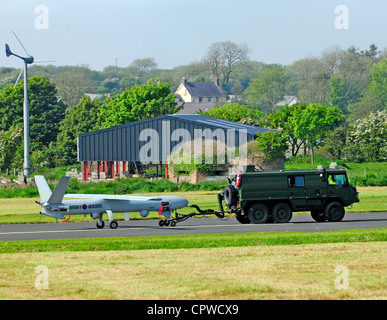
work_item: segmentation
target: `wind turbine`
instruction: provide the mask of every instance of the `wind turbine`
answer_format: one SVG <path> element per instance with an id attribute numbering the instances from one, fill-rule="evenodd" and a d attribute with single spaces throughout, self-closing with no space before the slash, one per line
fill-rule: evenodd
<path id="1" fill-rule="evenodd" d="M 36 62 L 42 62 L 44 61 L 34 61 L 34 57 L 29 54 L 24 46 L 13 30 L 12 32 L 26 53 L 27 57 L 23 57 L 12 52 L 8 44 L 5 44 L 6 56 L 8 57 L 12 55 L 17 57 L 24 61 L 24 69 L 22 69 L 15 84 L 16 85 L 19 80 L 22 73 L 24 71 L 24 100 L 23 107 L 24 129 L 24 168 L 23 166 L 25 182 L 31 171 L 30 163 L 29 130 L 29 109 L 28 86 L 28 78 L 27 65 Z"/>

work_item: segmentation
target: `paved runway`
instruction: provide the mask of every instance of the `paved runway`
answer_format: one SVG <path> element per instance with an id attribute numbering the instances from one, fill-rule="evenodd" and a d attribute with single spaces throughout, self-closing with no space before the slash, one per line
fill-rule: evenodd
<path id="1" fill-rule="evenodd" d="M 277 232 L 290 231 L 309 232 L 328 231 L 348 229 L 356 229 L 387 228 L 387 212 L 380 213 L 347 213 L 341 222 L 333 223 L 329 222 L 319 223 L 314 221 L 309 214 L 295 215 L 289 223 L 283 224 L 278 224 L 274 223 L 261 225 L 253 224 L 242 225 L 233 217 L 226 220 L 221 220 L 217 218 L 193 218 L 178 224 L 174 227 L 158 227 L 158 220 L 144 220 L 118 221 L 119 225 L 117 229 L 111 230 L 107 221 L 104 229 L 97 229 L 94 222 L 30 224 L 0 225 L 0 241 L 23 240 L 50 239 L 89 238 L 116 237 L 158 236 L 167 235 L 196 234 L 230 233 L 263 232 L 273 231 Z"/>

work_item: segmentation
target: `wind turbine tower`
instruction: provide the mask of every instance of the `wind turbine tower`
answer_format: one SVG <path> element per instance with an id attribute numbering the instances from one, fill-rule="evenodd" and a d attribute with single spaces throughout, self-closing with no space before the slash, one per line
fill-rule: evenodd
<path id="1" fill-rule="evenodd" d="M 23 106 L 24 128 L 24 164 L 23 171 L 24 169 L 25 182 L 31 171 L 30 162 L 30 158 L 29 135 L 29 109 L 28 86 L 28 77 L 27 68 L 28 64 L 32 64 L 34 62 L 34 58 L 28 53 L 21 42 L 17 37 L 15 33 L 13 33 L 23 48 L 28 57 L 23 57 L 16 54 L 12 52 L 7 44 L 5 44 L 6 56 L 8 57 L 13 55 L 23 60 L 24 64 L 24 101 Z"/>

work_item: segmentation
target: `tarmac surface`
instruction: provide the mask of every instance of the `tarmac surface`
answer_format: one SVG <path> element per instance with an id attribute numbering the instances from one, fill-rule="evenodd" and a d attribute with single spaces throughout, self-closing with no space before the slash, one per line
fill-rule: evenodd
<path id="1" fill-rule="evenodd" d="M 109 221 L 105 222 L 105 229 L 96 229 L 96 223 L 92 222 L 77 222 L 33 224 L 12 224 L 0 225 L 0 241 L 25 240 L 52 239 L 100 238 L 107 237 L 128 237 L 196 234 L 235 233 L 258 232 L 268 232 L 272 231 L 277 232 L 291 231 L 304 232 L 318 232 L 351 229 L 360 229 L 387 228 L 387 212 L 380 212 L 376 213 L 347 213 L 341 222 L 315 222 L 309 214 L 294 215 L 289 223 L 281 224 L 276 223 L 256 224 L 240 224 L 233 216 L 227 220 L 221 220 L 217 218 L 192 218 L 178 224 L 174 227 L 160 227 L 157 220 L 142 220 L 118 221 L 118 229 L 109 229 Z"/>

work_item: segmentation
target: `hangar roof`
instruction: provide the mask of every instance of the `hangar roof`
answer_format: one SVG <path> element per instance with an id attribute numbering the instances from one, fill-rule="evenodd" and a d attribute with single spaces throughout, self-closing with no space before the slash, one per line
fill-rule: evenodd
<path id="1" fill-rule="evenodd" d="M 206 126 L 212 126 L 222 128 L 227 130 L 228 129 L 242 130 L 243 129 L 247 130 L 247 133 L 253 135 L 258 132 L 262 132 L 271 131 L 271 130 L 266 129 L 249 125 L 229 121 L 210 117 L 198 114 L 173 114 L 168 116 L 177 118 L 181 119 L 185 121 L 200 123 Z"/>
<path id="2" fill-rule="evenodd" d="M 211 129 L 213 133 L 215 130 L 220 129 L 224 131 L 225 143 L 228 143 L 228 139 L 227 130 L 235 130 L 230 132 L 235 134 L 235 145 L 239 146 L 240 133 L 244 131 L 247 135 L 247 141 L 253 140 L 256 133 L 261 132 L 272 131 L 267 129 L 214 118 L 198 114 L 187 115 L 181 114 L 169 114 L 125 124 L 118 126 L 78 135 L 78 161 L 141 161 L 141 150 L 144 145 L 149 144 L 148 147 L 152 147 L 157 151 L 155 156 L 160 161 L 166 161 L 166 157 L 170 154 L 173 147 L 180 143 L 182 136 L 178 134 L 179 139 L 173 139 L 171 135 L 176 129 L 186 129 L 183 133 L 183 140 L 194 138 L 195 129 Z M 149 138 L 149 133 L 155 133 L 156 137 Z"/>

